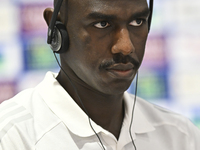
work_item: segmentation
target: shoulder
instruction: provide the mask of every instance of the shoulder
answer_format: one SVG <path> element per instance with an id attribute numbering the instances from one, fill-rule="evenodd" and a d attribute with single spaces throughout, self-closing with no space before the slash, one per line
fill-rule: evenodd
<path id="1" fill-rule="evenodd" d="M 159 124 L 161 122 L 170 123 L 170 121 L 173 125 L 174 121 L 174 119 L 179 121 L 182 122 L 187 122 L 188 120 L 187 118 L 179 114 L 167 109 L 152 103 L 143 99 L 139 97 L 137 97 L 136 102 L 136 107 L 139 107 L 140 111 L 148 118 L 148 120 L 155 124 Z M 129 95 L 132 100 L 134 97 L 134 95 L 130 94 Z"/>
<path id="2" fill-rule="evenodd" d="M 27 146 L 29 145 L 33 145 L 32 144 L 28 142 L 33 141 L 34 141 L 33 130 L 28 130 L 32 128 L 33 128 L 32 121 L 33 123 L 33 117 L 32 115 L 27 108 L 26 108 L 17 101 L 20 99 L 22 99 L 23 96 L 21 95 L 27 95 L 27 93 L 30 93 L 30 90 L 29 90 L 25 92 L 26 94 L 23 92 L 9 100 L 3 102 L 0 106 L 0 138 L 1 142 L 0 146 L 1 148 L 6 150 L 8 149 L 13 150 L 14 148 L 18 149 L 17 143 L 18 141 L 18 145 L 21 145 L 23 142 L 27 144 Z M 30 148 L 31 150 L 31 147 L 27 147 Z"/>
<path id="3" fill-rule="evenodd" d="M 58 124 L 60 121 L 51 111 L 45 103 L 37 88 L 31 88 L 33 89 L 28 89 L 21 92 L 14 97 L 8 100 L 3 102 L 0 106 L 0 139 L 1 143 L 0 144 L 0 149 L 2 145 L 10 145 L 9 150 L 15 149 L 15 150 L 24 146 L 31 150 L 41 137 L 49 130 Z"/>
<path id="4" fill-rule="evenodd" d="M 182 135 L 193 138 L 196 137 L 194 140 L 200 139 L 200 130 L 187 118 L 179 114 L 162 107 L 159 106 L 149 102 L 141 98 L 137 97 L 136 107 L 140 108 L 139 109 L 149 122 L 157 129 L 161 129 L 167 131 L 165 132 L 170 131 L 170 132 L 174 131 L 173 135 L 177 133 L 177 134 Z M 133 101 L 134 95 L 129 94 L 131 100 L 132 99 Z"/>
<path id="5" fill-rule="evenodd" d="M 200 130 L 187 118 L 181 115 L 161 107 L 151 103 L 141 98 L 137 97 L 136 106 L 137 110 L 139 110 L 141 114 L 145 117 L 148 122 L 149 123 L 153 126 L 155 130 L 151 132 L 148 133 L 149 137 L 153 137 L 153 139 L 156 139 L 158 143 L 162 145 L 161 143 L 165 144 L 166 142 L 173 147 L 175 146 L 178 149 L 176 146 L 181 147 L 185 147 L 183 148 L 196 150 L 200 148 Z M 135 96 L 128 93 L 129 101 L 133 101 Z M 179 143 L 184 143 L 181 145 L 177 143 Z"/>

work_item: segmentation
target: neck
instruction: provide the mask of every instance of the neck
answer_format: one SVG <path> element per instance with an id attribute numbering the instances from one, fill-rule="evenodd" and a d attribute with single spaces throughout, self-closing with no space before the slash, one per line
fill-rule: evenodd
<path id="1" fill-rule="evenodd" d="M 65 74 L 65 73 L 61 71 L 58 76 L 57 79 L 58 81 L 68 93 L 80 107 L 92 120 L 105 129 L 109 131 L 118 139 L 120 133 L 121 127 L 123 121 L 124 115 L 123 94 L 115 95 L 108 95 L 95 90 L 90 87 L 82 81 L 76 79 L 76 80 L 70 78 L 71 81 L 75 87 L 77 91 L 77 94 L 75 91 L 69 80 Z"/>

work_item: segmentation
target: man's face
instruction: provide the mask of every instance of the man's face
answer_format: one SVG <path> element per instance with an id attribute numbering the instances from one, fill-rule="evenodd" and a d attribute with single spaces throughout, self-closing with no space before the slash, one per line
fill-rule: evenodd
<path id="1" fill-rule="evenodd" d="M 148 26 L 147 19 L 149 11 L 146 0 L 82 0 L 68 0 L 68 9 L 67 11 L 68 15 L 67 28 L 69 35 L 70 45 L 68 51 L 64 54 L 62 54 L 62 59 L 64 58 L 63 68 L 65 68 L 65 63 L 67 63 L 73 71 L 81 80 L 94 89 L 102 93 L 111 95 L 123 93 L 130 85 L 141 63 L 143 58 L 146 40 L 148 33 Z"/>

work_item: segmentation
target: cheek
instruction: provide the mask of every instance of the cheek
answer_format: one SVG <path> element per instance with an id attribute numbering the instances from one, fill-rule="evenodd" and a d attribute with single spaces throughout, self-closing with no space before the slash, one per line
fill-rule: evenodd
<path id="1" fill-rule="evenodd" d="M 135 48 L 136 52 L 137 55 L 140 61 L 141 62 L 142 62 L 145 51 L 147 36 L 148 36 L 148 32 L 143 32 L 142 34 L 136 35 L 132 35 L 131 40 L 132 38 L 132 42 Z"/>
<path id="2" fill-rule="evenodd" d="M 98 51 L 97 47 L 95 43 L 92 39 L 87 33 L 83 32 L 77 36 L 77 37 L 73 39 L 72 44 L 73 42 L 73 45 L 70 50 L 72 52 L 70 52 L 72 56 L 68 59 L 71 59 L 74 64 L 72 65 L 75 67 L 72 67 L 78 71 L 79 69 L 79 73 L 87 74 L 89 73 L 91 74 L 94 69 L 97 68 L 98 62 L 99 60 L 97 56 L 98 56 Z"/>
<path id="3" fill-rule="evenodd" d="M 144 41 L 143 39 L 140 43 L 141 47 L 140 45 L 140 49 L 139 52 L 138 52 L 140 56 L 139 55 L 141 62 L 144 56 L 146 44 L 146 37 Z"/>
<path id="4" fill-rule="evenodd" d="M 91 34 L 88 32 L 83 32 L 81 37 L 80 38 L 82 45 L 81 44 L 82 50 L 81 49 L 80 53 L 84 59 L 84 63 L 85 62 L 90 66 L 94 68 L 98 68 L 102 60 L 106 58 L 112 58 L 110 49 L 111 47 L 110 40 L 111 38 L 107 36 L 106 36 L 103 38 L 98 38 L 95 34 Z M 78 41 L 80 42 L 79 39 Z M 77 48 L 78 50 L 78 47 Z"/>
<path id="5" fill-rule="evenodd" d="M 69 33 L 69 37 L 70 45 L 69 49 L 73 50 L 80 51 L 89 45 L 90 45 L 91 41 L 91 37 L 88 34 L 88 33 L 83 30 L 79 29 L 80 30 L 70 30 Z"/>

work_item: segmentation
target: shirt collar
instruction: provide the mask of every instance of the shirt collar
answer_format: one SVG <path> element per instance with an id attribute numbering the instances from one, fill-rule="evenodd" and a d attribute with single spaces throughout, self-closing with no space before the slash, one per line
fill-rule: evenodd
<path id="1" fill-rule="evenodd" d="M 43 98 L 43 99 L 48 106 L 63 122 L 71 132 L 77 135 L 82 137 L 86 137 L 94 135 L 94 133 L 90 126 L 88 117 L 85 113 L 74 101 L 71 97 L 58 82 L 55 78 L 56 78 L 57 74 L 52 73 L 48 72 L 45 77 L 45 78 L 39 86 L 38 86 L 40 94 Z M 91 123 L 97 133 L 102 131 L 103 129 L 94 122 L 91 119 Z"/>
<path id="2" fill-rule="evenodd" d="M 49 107 L 64 123 L 71 132 L 77 135 L 82 137 L 86 137 L 94 135 L 94 132 L 91 127 L 89 121 L 88 117 L 85 113 L 74 101 L 70 96 L 64 89 L 57 81 L 55 78 L 56 78 L 57 74 L 54 74 L 50 72 L 48 72 L 45 77 L 45 78 L 42 82 L 37 88 L 39 88 L 40 94 L 45 102 Z M 142 113 L 136 102 L 135 112 L 133 122 L 132 133 L 143 133 L 148 132 L 154 130 L 153 126 L 148 121 Z M 126 92 L 125 91 L 124 97 L 126 114 L 125 112 L 124 126 L 128 126 L 130 123 L 132 110 L 133 102 L 134 101 L 132 97 Z M 91 120 L 91 122 L 92 126 L 97 133 L 101 132 L 108 133 L 108 132 Z M 124 129 L 128 131 L 128 128 Z M 135 134 L 134 137 L 135 139 Z"/>

